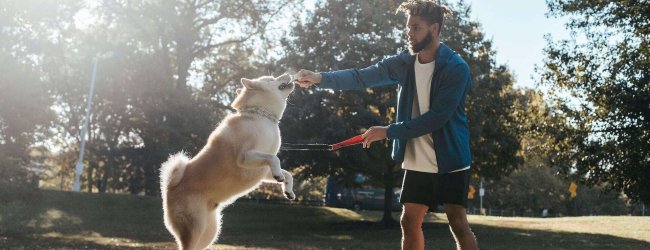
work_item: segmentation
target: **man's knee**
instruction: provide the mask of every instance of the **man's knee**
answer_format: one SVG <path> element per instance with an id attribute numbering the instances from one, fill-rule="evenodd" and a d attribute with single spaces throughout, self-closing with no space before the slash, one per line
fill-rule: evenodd
<path id="1" fill-rule="evenodd" d="M 450 228 L 455 235 L 464 235 L 471 232 L 470 229 L 469 225 L 466 219 L 462 218 L 448 218 Z"/>
<path id="2" fill-rule="evenodd" d="M 417 219 L 417 216 L 406 214 L 402 214 L 400 222 L 402 226 L 406 226 L 408 227 L 415 226 L 419 226 L 417 225 L 423 223 Z"/>
<path id="3" fill-rule="evenodd" d="M 410 234 L 418 232 L 422 230 L 422 221 L 414 217 L 416 216 L 410 216 L 403 214 L 400 221 L 402 230 L 403 230 L 404 234 Z"/>
<path id="4" fill-rule="evenodd" d="M 410 213 L 408 210 L 404 211 L 401 217 L 400 222 L 401 226 L 405 233 L 414 232 L 421 230 L 422 225 L 424 216 L 422 215 L 420 211 L 410 211 Z"/>

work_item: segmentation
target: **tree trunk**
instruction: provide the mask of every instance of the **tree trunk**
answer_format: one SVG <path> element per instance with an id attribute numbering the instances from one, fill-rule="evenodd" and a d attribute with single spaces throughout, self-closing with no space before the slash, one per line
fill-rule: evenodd
<path id="1" fill-rule="evenodd" d="M 383 217 L 380 223 L 386 227 L 392 227 L 396 225 L 396 220 L 392 216 L 392 208 L 393 192 L 394 184 L 392 168 L 393 167 L 389 164 L 386 165 L 386 170 L 384 173 L 384 185 L 385 189 L 384 200 L 384 206 Z"/>
<path id="2" fill-rule="evenodd" d="M 110 160 L 107 160 L 106 164 L 104 166 L 103 173 L 99 182 L 98 192 L 101 193 L 106 193 L 107 187 L 107 182 L 109 175 L 109 169 L 111 165 L 110 162 Z"/>
<path id="3" fill-rule="evenodd" d="M 87 191 L 88 193 L 92 193 L 93 181 L 93 166 L 92 162 L 89 161 L 86 171 L 87 171 Z M 80 181 L 81 183 L 81 180 Z"/>

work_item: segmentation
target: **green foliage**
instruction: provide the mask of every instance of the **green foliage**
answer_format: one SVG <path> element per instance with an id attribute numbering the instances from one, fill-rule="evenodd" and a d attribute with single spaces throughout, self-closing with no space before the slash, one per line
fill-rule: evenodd
<path id="1" fill-rule="evenodd" d="M 320 71 L 367 67 L 383 58 L 400 52 L 405 45 L 404 33 L 405 17 L 394 13 L 399 1 L 332 1 L 320 2 L 314 12 L 304 21 L 298 20 L 293 29 L 292 37 L 282 40 L 287 54 L 280 63 L 296 68 L 304 68 Z M 448 19 L 441 40 L 458 52 L 471 66 L 474 84 L 468 99 L 468 115 L 470 120 L 473 166 L 477 174 L 489 178 L 498 178 L 508 174 L 521 163 L 519 130 L 521 121 L 516 116 L 515 102 L 517 93 L 512 89 L 513 79 L 505 66 L 496 67 L 491 42 L 483 37 L 479 23 L 470 21 L 468 6 L 462 2 L 450 7 L 457 13 Z M 376 125 L 386 125 L 393 122 L 396 102 L 396 91 L 393 86 L 362 91 L 349 91 L 337 92 L 314 89 L 298 89 L 291 99 L 282 123 L 283 141 L 294 143 L 333 143 L 361 133 L 368 127 Z M 401 167 L 390 159 L 391 144 L 385 141 L 374 144 L 368 151 L 356 147 L 343 149 L 333 153 L 321 152 L 302 152 L 290 151 L 281 153 L 284 167 L 295 168 L 301 178 L 316 176 L 342 176 L 346 185 L 355 185 L 354 180 L 357 172 L 370 177 L 369 182 L 390 190 L 400 183 Z"/>
<path id="2" fill-rule="evenodd" d="M 473 85 L 467 99 L 467 112 L 470 129 L 470 148 L 472 152 L 472 165 L 477 175 L 490 179 L 497 179 L 506 176 L 520 165 L 523 161 L 520 151 L 523 132 L 522 125 L 526 120 L 516 116 L 520 110 L 515 103 L 518 93 L 513 87 L 514 80 L 506 65 L 496 65 L 495 58 L 496 52 L 492 47 L 492 41 L 486 38 L 482 31 L 480 23 L 470 20 L 470 6 L 461 1 L 451 7 L 455 14 L 447 18 L 441 40 L 454 50 L 468 63 L 473 79 Z"/>
<path id="3" fill-rule="evenodd" d="M 397 5 L 394 1 L 326 1 L 320 3 L 304 24 L 300 20 L 293 28 L 292 37 L 282 40 L 285 50 L 287 54 L 280 63 L 295 68 L 308 68 L 320 71 L 326 71 L 368 66 L 389 55 L 394 55 L 403 44 L 400 29 L 405 23 L 403 17 L 393 15 Z M 292 97 L 281 124 L 283 141 L 294 143 L 334 143 L 362 133 L 365 129 L 375 125 L 386 125 L 394 119 L 396 92 L 393 87 L 360 91 L 333 92 L 310 89 L 298 89 Z M 401 169 L 390 157 L 390 145 L 388 141 L 374 143 L 372 149 L 364 150 L 359 146 L 342 149 L 336 152 L 300 152 L 294 151 L 282 152 L 283 166 L 296 168 L 297 178 L 312 178 L 316 176 L 343 176 L 346 185 L 355 185 L 354 178 L 358 172 L 370 177 L 369 182 L 389 190 L 399 183 Z M 391 204 L 387 204 L 383 223 L 391 224 L 395 221 L 389 216 Z M 385 192 L 391 196 L 393 192 Z"/>
<path id="4" fill-rule="evenodd" d="M 632 199 L 650 203 L 650 122 L 650 89 L 647 85 L 650 81 L 650 52 L 649 48 L 650 34 L 650 8 L 648 4 L 641 4 L 636 1 L 608 1 L 575 0 L 571 1 L 549 1 L 550 14 L 557 16 L 570 16 L 572 21 L 567 25 L 575 34 L 570 40 L 550 41 L 545 51 L 547 56 L 541 71 L 541 84 L 548 87 L 556 111 L 552 113 L 556 122 L 547 125 L 545 129 L 552 139 L 547 149 L 552 158 L 552 164 L 563 169 L 563 173 L 590 185 L 608 182 L 613 190 L 622 191 Z"/>
<path id="5" fill-rule="evenodd" d="M 390 1 L 373 2 L 369 1 L 328 1 L 320 4 L 306 23 L 298 23 L 293 29 L 293 37 L 283 41 L 287 54 L 282 62 L 296 68 L 308 66 L 313 69 L 323 71 L 367 66 L 386 56 L 397 53 L 397 49 L 402 45 L 397 28 L 403 25 L 403 19 L 391 13 L 397 6 Z M 334 92 L 311 89 L 298 89 L 291 97 L 281 125 L 283 132 L 283 141 L 295 143 L 334 143 L 361 133 L 365 129 L 374 125 L 387 124 L 392 118 L 395 95 L 394 88 L 362 91 Z M 286 166 L 306 166 L 304 173 L 308 176 L 337 175 L 350 176 L 359 171 L 371 175 L 379 184 L 386 167 L 392 168 L 394 164 L 390 159 L 389 144 L 380 142 L 368 151 L 361 150 L 358 146 L 331 153 L 323 152 L 283 152 L 287 159 Z M 364 161 L 370 158 L 378 159 L 375 162 Z"/>
<path id="6" fill-rule="evenodd" d="M 469 21 L 469 8 L 462 3 L 453 6 L 456 14 L 447 21 L 442 40 L 469 62 L 474 78 L 474 86 L 468 102 L 475 169 L 482 175 L 495 179 L 513 170 L 522 160 L 517 154 L 519 148 L 518 123 L 513 106 L 515 93 L 512 89 L 512 78 L 505 67 L 494 68 L 494 52 L 491 48 L 491 41 L 485 40 L 478 23 Z M 318 7 L 310 20 L 298 24 L 294 29 L 295 38 L 284 41 L 288 54 L 284 60 L 290 65 L 302 66 L 309 65 L 313 70 L 324 71 L 368 66 L 386 56 L 398 53 L 404 45 L 403 32 L 405 21 L 403 16 L 394 14 L 397 3 L 390 1 L 371 2 L 365 1 L 327 1 Z M 301 106 L 289 106 L 286 116 L 293 119 L 283 123 L 285 141 L 298 142 L 332 142 L 349 137 L 372 125 L 385 125 L 393 121 L 396 94 L 392 87 L 358 92 L 354 91 L 338 92 L 310 90 L 298 90 L 291 102 Z M 352 156 L 344 157 L 350 150 L 345 150 L 322 161 L 315 161 L 313 153 L 305 153 L 303 158 L 297 158 L 298 153 L 291 153 L 294 160 L 289 165 L 306 165 L 313 168 L 310 174 L 332 174 L 348 176 L 360 171 L 371 176 L 379 183 L 383 182 L 382 174 L 386 168 L 377 165 L 394 165 L 385 156 L 390 154 L 389 143 L 380 143 L 367 152 L 351 152 Z M 383 163 L 367 162 L 372 159 L 382 159 Z"/>
<path id="7" fill-rule="evenodd" d="M 512 174 L 497 181 L 486 182 L 486 195 L 484 199 L 484 206 L 489 208 L 506 209 L 514 209 L 517 215 L 525 215 L 540 216 L 543 209 L 547 209 L 552 216 L 565 215 L 624 215 L 628 213 L 629 209 L 626 204 L 626 199 L 615 192 L 608 192 L 608 188 L 604 184 L 594 187 L 578 186 L 577 197 L 571 198 L 568 189 L 570 181 L 566 180 L 555 171 L 542 164 L 535 164 L 532 160 L 530 164 L 525 164 L 516 170 Z"/>
<path id="8" fill-rule="evenodd" d="M 31 9 L 39 7 L 33 1 L 8 1 L 0 10 L 0 64 L 0 115 L 0 189 L 16 190 L 16 194 L 20 195 L 22 190 L 32 190 L 38 183 L 35 175 L 27 170 L 29 163 L 28 148 L 40 140 L 46 138 L 47 128 L 54 119 L 54 114 L 49 108 L 53 101 L 46 88 L 48 82 L 43 80 L 44 76 L 41 71 L 41 66 L 37 62 L 39 61 L 38 52 L 48 45 L 36 40 L 30 32 L 24 32 L 27 27 L 21 20 L 38 21 L 50 21 L 51 16 L 36 17 L 27 12 L 20 11 L 21 8 Z M 39 30 L 49 24 L 44 24 L 33 27 L 33 30 Z M 49 2 L 43 5 L 48 6 Z"/>
<path id="9" fill-rule="evenodd" d="M 35 141 L 60 151 L 61 164 L 74 164 L 78 150 L 80 131 L 84 116 L 93 60 L 97 59 L 98 67 L 84 161 L 83 188 L 88 191 L 145 193 L 154 195 L 158 193 L 158 168 L 170 153 L 183 150 L 193 155 L 203 146 L 208 135 L 218 122 L 229 110 L 228 105 L 241 76 L 256 77 L 266 72 L 252 71 L 256 62 L 250 55 L 273 45 L 254 47 L 255 43 L 263 44 L 281 9 L 297 1 L 291 0 L 214 1 L 101 1 L 87 4 L 82 1 L 49 1 L 4 1 L 0 10 L 1 36 L 0 71 L 7 81 L 1 81 L 0 120 L 0 153 L 16 160 L 13 164 L 20 168 L 29 161 L 24 153 Z M 62 177 L 70 174 L 71 167 L 53 166 L 66 172 Z"/>

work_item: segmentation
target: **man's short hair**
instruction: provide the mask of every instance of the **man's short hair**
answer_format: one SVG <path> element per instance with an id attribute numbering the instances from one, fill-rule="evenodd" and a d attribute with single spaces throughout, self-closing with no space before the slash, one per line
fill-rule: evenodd
<path id="1" fill-rule="evenodd" d="M 439 23 L 439 33 L 442 29 L 444 20 L 444 17 L 451 14 L 451 11 L 446 6 L 438 4 L 435 0 L 409 0 L 400 4 L 395 13 L 403 12 L 410 16 L 418 16 L 424 19 L 428 24 Z"/>

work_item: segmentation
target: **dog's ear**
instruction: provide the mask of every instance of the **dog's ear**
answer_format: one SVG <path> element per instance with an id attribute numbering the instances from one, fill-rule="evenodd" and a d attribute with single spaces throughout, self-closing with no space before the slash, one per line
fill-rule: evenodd
<path id="1" fill-rule="evenodd" d="M 245 88 L 250 89 L 255 89 L 256 87 L 256 83 L 251 80 L 246 78 L 242 78 L 241 81 L 242 84 Z"/>

